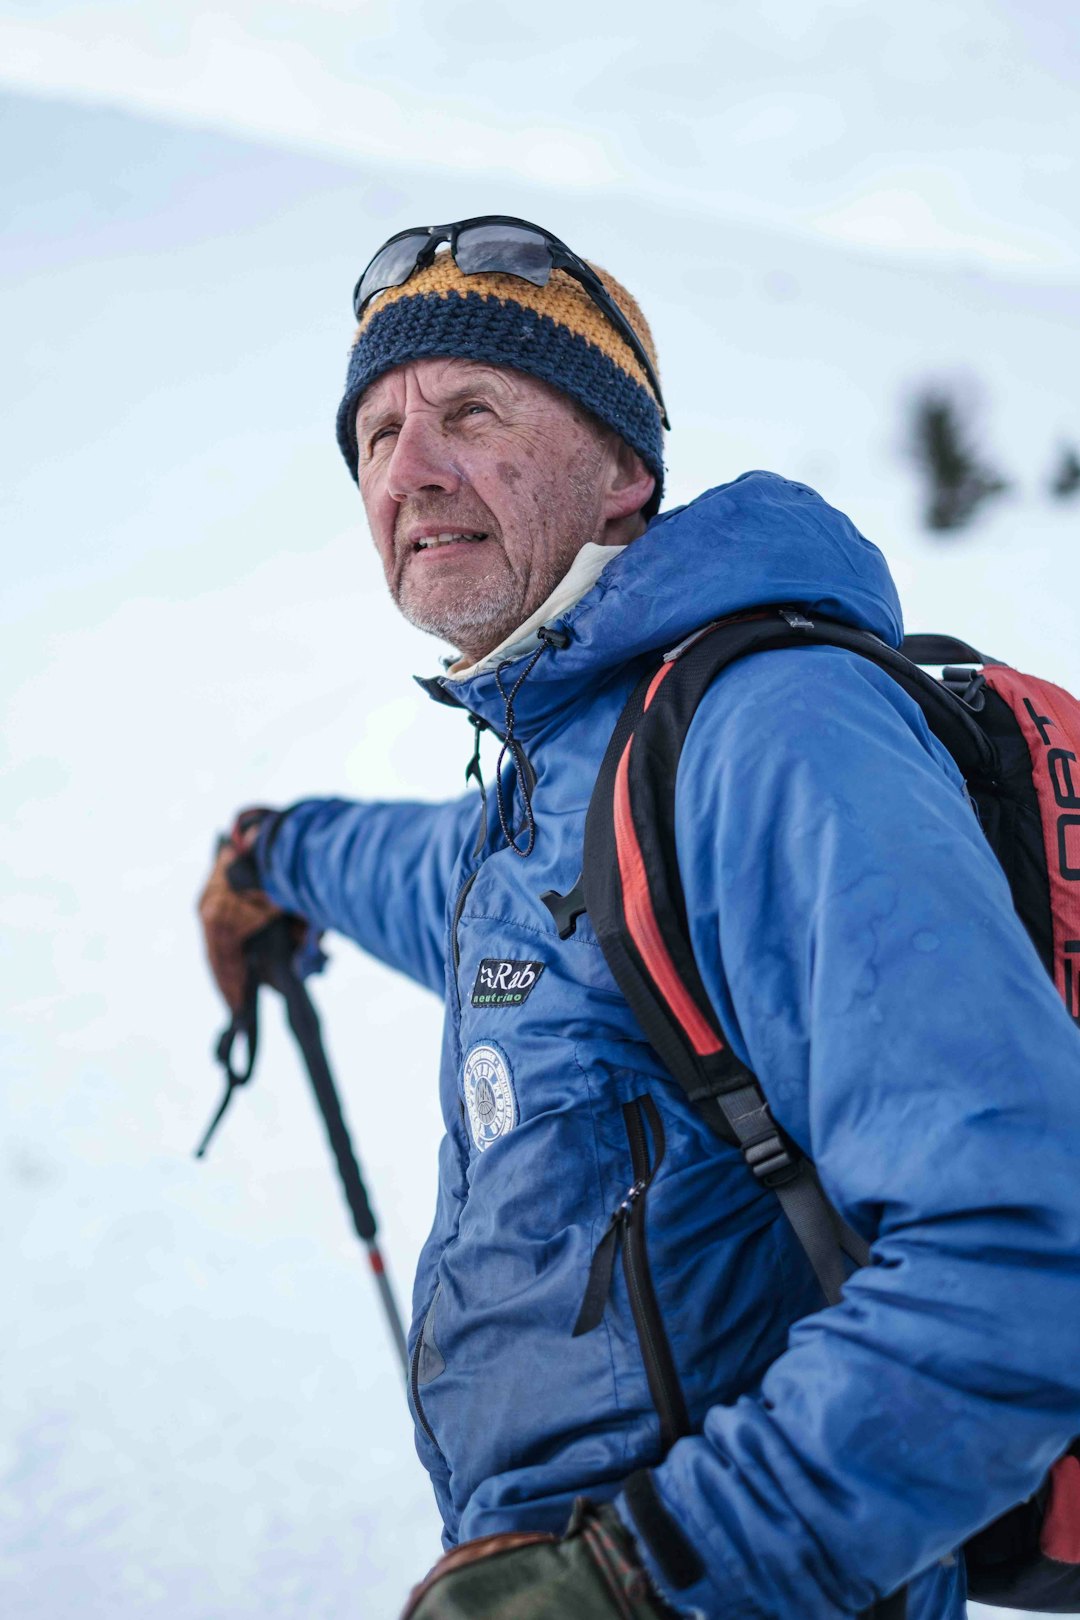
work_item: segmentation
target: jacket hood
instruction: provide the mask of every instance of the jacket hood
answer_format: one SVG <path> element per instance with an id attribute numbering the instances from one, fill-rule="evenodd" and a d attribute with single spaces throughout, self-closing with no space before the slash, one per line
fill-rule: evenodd
<path id="1" fill-rule="evenodd" d="M 568 634 L 568 645 L 540 655 L 514 702 L 518 727 L 535 725 L 582 689 L 635 660 L 670 648 L 698 628 L 719 617 L 770 604 L 797 604 L 873 632 L 896 647 L 903 635 L 899 598 L 882 554 L 843 515 L 806 486 L 765 471 L 752 471 L 654 519 L 645 533 L 611 560 L 595 585 L 574 606 L 553 620 L 551 627 Z M 505 708 L 494 672 L 450 683 L 442 678 L 421 682 L 433 696 L 464 705 L 499 728 Z M 503 668 L 501 685 L 509 691 L 531 655 L 521 655 Z"/>

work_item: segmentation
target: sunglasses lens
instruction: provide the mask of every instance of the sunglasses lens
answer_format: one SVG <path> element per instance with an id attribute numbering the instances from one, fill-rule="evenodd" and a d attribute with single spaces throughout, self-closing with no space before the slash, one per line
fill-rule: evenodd
<path id="1" fill-rule="evenodd" d="M 368 266 L 356 291 L 353 305 L 358 319 L 367 300 L 377 293 L 403 285 L 414 271 L 420 251 L 428 245 L 429 238 L 426 232 L 418 231 L 384 246 Z"/>
<path id="2" fill-rule="evenodd" d="M 458 234 L 454 257 L 460 269 L 467 274 L 486 272 L 500 272 L 517 276 L 539 286 L 547 284 L 552 268 L 551 248 L 540 234 L 525 228 L 503 225 L 472 226 Z"/>

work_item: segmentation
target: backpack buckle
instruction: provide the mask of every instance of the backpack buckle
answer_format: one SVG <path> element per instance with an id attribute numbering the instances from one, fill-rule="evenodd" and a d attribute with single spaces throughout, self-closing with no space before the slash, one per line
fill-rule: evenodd
<path id="1" fill-rule="evenodd" d="M 775 1130 L 755 1142 L 743 1146 L 744 1159 L 757 1180 L 770 1189 L 787 1184 L 798 1175 L 800 1167 L 799 1159 L 786 1146 L 779 1133 Z"/>
<path id="2" fill-rule="evenodd" d="M 581 874 L 572 888 L 564 895 L 554 890 L 546 891 L 540 895 L 540 899 L 553 917 L 560 940 L 566 940 L 576 933 L 577 919 L 588 912 L 584 892 L 583 874 Z"/>

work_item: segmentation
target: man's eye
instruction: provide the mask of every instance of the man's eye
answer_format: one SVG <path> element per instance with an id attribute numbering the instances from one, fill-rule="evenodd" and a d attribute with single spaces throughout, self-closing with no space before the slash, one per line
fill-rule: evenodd
<path id="1" fill-rule="evenodd" d="M 396 434 L 398 430 L 396 425 L 387 425 L 379 429 L 371 435 L 368 441 L 368 445 L 369 453 L 374 450 L 377 445 L 391 435 Z"/>
<path id="2" fill-rule="evenodd" d="M 458 414 L 463 417 L 467 417 L 476 414 L 488 414 L 491 408 L 482 402 L 476 401 L 471 401 L 462 406 Z"/>

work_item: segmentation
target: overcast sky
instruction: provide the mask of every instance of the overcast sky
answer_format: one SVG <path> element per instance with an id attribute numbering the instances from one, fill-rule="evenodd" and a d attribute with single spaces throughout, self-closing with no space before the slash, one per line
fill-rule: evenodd
<path id="1" fill-rule="evenodd" d="M 1076 7 L 1067 0 L 921 0 L 897 6 L 857 0 L 763 0 L 751 7 L 708 0 L 668 0 L 662 5 L 547 0 L 543 6 L 494 5 L 485 0 L 246 0 L 213 10 L 195 0 L 157 0 L 154 5 L 5 0 L 0 6 L 0 80 L 15 88 L 94 100 L 218 128 L 261 134 L 326 153 L 546 183 L 599 195 L 643 193 L 669 203 L 924 257 L 951 256 L 1059 273 L 1080 267 L 1075 163 L 1080 146 Z"/>

